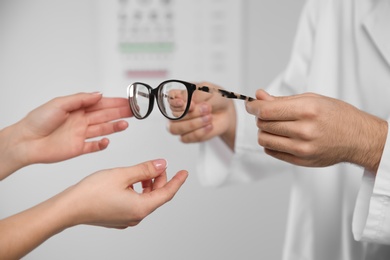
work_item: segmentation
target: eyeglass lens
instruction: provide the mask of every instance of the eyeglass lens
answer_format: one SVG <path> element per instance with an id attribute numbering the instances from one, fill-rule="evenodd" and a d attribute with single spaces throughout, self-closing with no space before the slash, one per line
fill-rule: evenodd
<path id="1" fill-rule="evenodd" d="M 133 113 L 135 117 L 139 118 L 143 118 L 147 116 L 148 114 L 150 102 L 150 92 L 149 88 L 145 85 L 139 83 L 135 83 L 129 87 L 129 97 L 131 101 L 130 104 Z"/>
<path id="2" fill-rule="evenodd" d="M 167 117 L 171 119 L 176 119 L 181 117 L 185 112 L 187 106 L 188 98 L 189 94 L 187 88 L 183 83 L 177 82 L 167 82 L 158 88 L 157 99 L 158 97 L 157 103 L 162 113 Z"/>
<path id="3" fill-rule="evenodd" d="M 176 119 L 181 117 L 185 113 L 187 105 L 188 99 L 188 91 L 186 86 L 182 83 L 172 81 L 174 82 L 167 82 L 159 86 L 157 89 L 153 90 L 148 86 L 141 83 L 135 83 L 130 86 L 129 91 L 130 105 L 133 112 L 134 116 L 140 119 L 147 117 L 151 111 L 153 104 L 153 96 L 152 92 L 158 91 L 155 95 L 157 104 L 160 110 L 163 115 L 170 119 Z"/>

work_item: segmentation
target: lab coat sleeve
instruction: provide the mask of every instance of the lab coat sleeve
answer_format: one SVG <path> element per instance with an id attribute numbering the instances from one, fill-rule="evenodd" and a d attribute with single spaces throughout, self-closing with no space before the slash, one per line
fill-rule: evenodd
<path id="1" fill-rule="evenodd" d="M 235 147 L 235 152 L 230 151 L 222 141 L 218 137 L 211 140 L 200 145 L 200 154 L 197 171 L 199 178 L 201 184 L 207 186 L 217 186 L 235 183 L 245 183 L 264 178 L 268 176 L 284 172 L 290 172 L 292 165 L 278 160 L 265 154 L 262 147 L 258 145 L 257 135 L 258 131 L 255 120 L 255 117 L 247 113 L 242 102 L 236 102 L 237 119 Z M 267 90 L 273 95 L 288 95 L 300 93 L 305 90 L 307 75 L 309 69 L 314 36 L 315 32 L 314 28 L 316 24 L 318 5 L 325 1 L 312 0 L 307 2 L 303 9 L 289 62 L 285 70 L 272 82 Z M 247 90 L 236 90 L 245 93 L 254 93 L 257 89 Z"/>
<path id="2" fill-rule="evenodd" d="M 273 174 L 285 171 L 287 163 L 279 161 L 265 154 L 262 147 L 257 144 L 257 128 L 255 122 L 255 118 L 246 112 L 242 103 L 236 104 L 238 116 L 237 128 L 242 128 L 237 132 L 236 141 L 236 151 L 232 152 L 220 138 L 215 138 L 200 145 L 199 161 L 197 170 L 200 183 L 205 186 L 214 186 L 229 185 L 235 183 L 246 183 L 267 177 Z"/>
<path id="3" fill-rule="evenodd" d="M 372 172 L 366 171 L 364 173 L 361 185 L 357 199 L 353 219 L 353 231 L 355 239 L 365 241 L 386 244 L 390 244 L 390 140 L 387 138 L 380 164 L 376 176 Z M 389 131 L 387 136 L 389 137 Z"/>

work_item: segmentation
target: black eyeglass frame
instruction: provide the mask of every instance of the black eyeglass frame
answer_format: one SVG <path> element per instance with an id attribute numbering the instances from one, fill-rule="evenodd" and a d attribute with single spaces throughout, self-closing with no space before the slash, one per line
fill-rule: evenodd
<path id="1" fill-rule="evenodd" d="M 198 88 L 196 84 L 180 80 L 172 79 L 161 82 L 157 87 L 153 89 L 150 85 L 140 82 L 135 82 L 131 84 L 127 87 L 127 91 L 129 106 L 132 111 L 134 116 L 138 119 L 144 119 L 148 117 L 153 110 L 154 106 L 154 99 L 156 98 L 157 105 L 160 111 L 167 119 L 172 120 L 179 120 L 183 118 L 188 112 L 191 102 L 192 96 L 195 90 L 211 93 L 217 93 L 226 98 L 233 99 L 239 99 L 247 101 L 251 101 L 255 100 L 254 98 L 228 91 L 218 88 L 207 86 L 199 86 Z M 186 88 L 188 93 L 188 97 L 186 106 L 185 110 L 181 116 L 176 118 L 172 118 L 168 116 L 162 108 L 158 100 L 158 95 L 161 90 L 163 85 L 171 82 L 182 83 Z M 149 103 L 148 110 L 145 116 L 141 117 L 136 113 L 134 113 L 134 108 L 133 107 L 135 103 L 131 100 L 135 97 L 130 96 L 130 90 L 133 86 L 138 84 L 142 85 L 148 89 L 149 99 Z"/>
<path id="2" fill-rule="evenodd" d="M 171 118 L 168 116 L 166 114 L 163 110 L 158 99 L 159 93 L 164 85 L 168 83 L 174 82 L 183 84 L 186 88 L 188 93 L 188 101 L 190 101 L 191 101 L 192 95 L 195 89 L 196 89 L 196 85 L 195 84 L 179 80 L 166 80 L 158 85 L 157 87 L 153 89 L 150 85 L 140 82 L 134 82 L 133 84 L 129 85 L 127 90 L 128 94 L 128 98 L 129 104 L 134 116 L 138 119 L 144 119 L 148 117 L 153 110 L 155 101 L 156 98 L 157 105 L 160 111 L 164 116 L 170 120 L 177 120 L 183 118 L 187 113 L 191 102 L 187 102 L 187 104 L 184 113 L 179 117 L 175 118 Z M 149 103 L 148 110 L 145 116 L 141 117 L 136 113 L 134 113 L 134 106 L 135 102 L 132 102 L 133 97 L 130 96 L 130 89 L 135 85 L 141 85 L 147 88 L 148 89 L 149 99 Z"/>

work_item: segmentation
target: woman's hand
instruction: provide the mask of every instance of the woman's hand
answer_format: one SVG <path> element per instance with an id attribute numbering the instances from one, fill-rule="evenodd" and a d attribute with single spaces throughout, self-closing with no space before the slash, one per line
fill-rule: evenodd
<path id="1" fill-rule="evenodd" d="M 0 177 L 4 178 L 19 168 L 36 163 L 51 163 L 66 160 L 84 154 L 103 150 L 108 146 L 109 141 L 106 137 L 99 140 L 92 140 L 94 138 L 114 133 L 125 130 L 129 124 L 125 121 L 120 119 L 132 116 L 127 100 L 123 98 L 106 98 L 102 97 L 101 93 L 80 93 L 78 94 L 56 98 L 30 112 L 27 116 L 17 123 L 0 131 L 0 164 L 3 170 L 0 170 Z"/>
<path id="2" fill-rule="evenodd" d="M 167 181 L 166 168 L 166 161 L 161 159 L 143 163 L 136 166 L 99 171 L 87 177 L 78 183 L 52 198 L 32 208 L 0 221 L 0 259 L 19 259 L 38 246 L 52 236 L 70 227 L 82 224 L 93 225 L 121 229 L 136 225 L 160 206 L 171 200 L 185 181 L 188 175 L 186 171 L 180 171 L 169 181 Z M 133 189 L 133 184 L 142 183 L 143 190 L 140 194 Z"/>

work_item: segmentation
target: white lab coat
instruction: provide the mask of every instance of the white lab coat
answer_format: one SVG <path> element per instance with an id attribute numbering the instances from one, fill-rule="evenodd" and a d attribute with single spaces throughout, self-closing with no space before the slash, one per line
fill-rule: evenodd
<path id="1" fill-rule="evenodd" d="M 279 172 L 293 173 L 293 179 L 283 259 L 330 260 L 390 259 L 390 246 L 354 240 L 352 229 L 352 220 L 356 199 L 359 194 L 354 220 L 354 231 L 356 238 L 390 244 L 390 140 L 386 145 L 376 179 L 373 174 L 367 172 L 362 183 L 363 168 L 354 165 L 342 164 L 324 168 L 309 168 L 293 166 L 267 156 L 257 144 L 257 130 L 253 117 L 246 113 L 242 104 L 237 104 L 238 117 L 235 154 L 230 153 L 217 138 L 201 145 L 201 156 L 198 170 L 201 183 L 205 185 L 217 186 L 238 182 L 251 182 Z M 309 0 L 303 10 L 290 61 L 284 72 L 273 83 L 268 90 L 272 95 L 287 95 L 308 92 L 313 92 L 343 100 L 367 112 L 388 120 L 390 115 L 390 0 Z M 254 93 L 254 89 L 241 89 L 246 93 Z M 373 193 L 374 182 L 376 186 Z"/>

